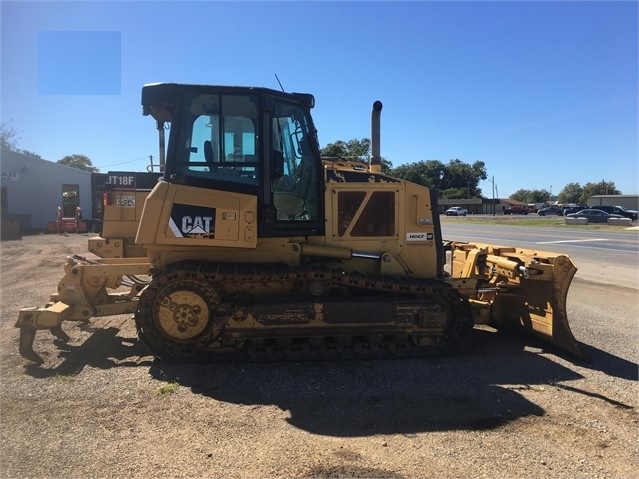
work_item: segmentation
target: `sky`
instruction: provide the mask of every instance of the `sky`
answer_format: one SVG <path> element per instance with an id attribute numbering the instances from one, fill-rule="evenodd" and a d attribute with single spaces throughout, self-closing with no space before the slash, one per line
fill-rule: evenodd
<path id="1" fill-rule="evenodd" d="M 546 190 L 556 196 L 567 183 L 612 181 L 623 194 L 639 194 L 638 155 L 638 2 L 606 1 L 473 1 L 469 2 L 401 1 L 254 1 L 94 1 L 0 1 L 1 53 L 0 115 L 3 123 L 18 132 L 18 146 L 53 162 L 72 154 L 86 154 L 101 171 L 118 170 L 144 171 L 151 155 L 158 159 L 158 138 L 153 119 L 141 115 L 140 95 L 143 84 L 161 82 L 256 86 L 280 89 L 276 75 L 286 91 L 313 93 L 317 102 L 313 115 L 321 146 L 340 140 L 370 138 L 370 120 L 373 101 L 382 100 L 381 155 L 395 166 L 427 160 L 485 162 L 488 178 L 479 185 L 485 196 L 507 197 L 519 189 Z"/>

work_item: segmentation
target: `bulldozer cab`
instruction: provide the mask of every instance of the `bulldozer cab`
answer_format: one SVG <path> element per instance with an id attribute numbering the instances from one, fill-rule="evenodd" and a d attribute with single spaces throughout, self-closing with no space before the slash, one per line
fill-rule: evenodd
<path id="1" fill-rule="evenodd" d="M 154 117 L 161 124 L 171 124 L 163 180 L 170 184 L 228 193 L 239 198 L 255 198 L 258 237 L 273 237 L 321 235 L 324 230 L 324 216 L 320 150 L 310 111 L 314 104 L 312 95 L 280 92 L 264 88 L 226 87 L 168 84 L 145 85 L 142 93 L 143 113 Z M 197 202 L 185 201 L 183 206 L 174 203 L 169 226 L 178 238 L 204 236 L 212 240 L 228 218 L 217 214 L 225 211 L 213 211 L 205 202 L 198 208 Z M 247 217 L 250 206 L 236 213 Z M 233 211 L 226 211 L 230 217 Z"/>

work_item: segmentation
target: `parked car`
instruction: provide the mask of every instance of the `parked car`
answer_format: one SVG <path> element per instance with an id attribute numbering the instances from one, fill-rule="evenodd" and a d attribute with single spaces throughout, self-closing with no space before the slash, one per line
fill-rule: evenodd
<path id="1" fill-rule="evenodd" d="M 629 210 L 622 206 L 617 205 L 613 206 L 602 205 L 598 206 L 594 206 L 590 208 L 592 208 L 607 212 L 607 213 L 616 214 L 622 215 L 624 217 L 629 218 L 634 221 L 638 219 L 638 212 L 634 210 Z"/>
<path id="2" fill-rule="evenodd" d="M 578 212 L 588 208 L 588 207 L 583 205 L 579 205 L 579 206 L 568 207 L 564 207 L 563 210 L 563 214 L 566 215 Z"/>
<path id="3" fill-rule="evenodd" d="M 452 207 L 446 210 L 445 213 L 446 216 L 466 216 L 468 211 L 464 208 L 455 206 L 457 207 Z"/>
<path id="4" fill-rule="evenodd" d="M 592 208 L 588 208 L 580 211 L 576 213 L 569 214 L 565 217 L 570 218 L 587 218 L 589 223 L 607 223 L 608 219 L 613 218 L 625 218 L 621 215 L 608 213 L 604 211 L 597 209 Z"/>
<path id="5" fill-rule="evenodd" d="M 508 207 L 504 208 L 504 214 L 507 215 L 516 214 L 520 214 L 527 215 L 529 212 L 527 206 L 523 205 L 515 205 Z"/>
<path id="6" fill-rule="evenodd" d="M 555 205 L 551 205 L 551 206 L 544 208 L 543 208 L 538 211 L 538 215 L 542 216 L 549 215 L 553 215 L 562 216 L 563 214 L 563 209 L 560 207 Z"/>

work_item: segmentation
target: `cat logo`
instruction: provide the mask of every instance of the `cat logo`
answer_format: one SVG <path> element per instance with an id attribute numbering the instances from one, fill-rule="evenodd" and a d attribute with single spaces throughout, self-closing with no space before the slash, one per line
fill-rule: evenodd
<path id="1" fill-rule="evenodd" d="M 406 242 L 427 241 L 432 241 L 433 239 L 433 233 L 425 233 L 407 232 L 406 235 Z"/>
<path id="2" fill-rule="evenodd" d="M 199 238 L 214 239 L 215 229 L 215 208 L 210 208 L 198 206 L 179 204 L 175 203 L 172 208 L 169 220 L 169 229 L 172 233 L 174 237 L 183 238 Z"/>
<path id="3" fill-rule="evenodd" d="M 211 225 L 213 218 L 210 216 L 196 216 L 192 217 L 188 216 L 184 216 L 182 219 L 181 232 L 184 234 L 209 234 L 211 231 Z"/>

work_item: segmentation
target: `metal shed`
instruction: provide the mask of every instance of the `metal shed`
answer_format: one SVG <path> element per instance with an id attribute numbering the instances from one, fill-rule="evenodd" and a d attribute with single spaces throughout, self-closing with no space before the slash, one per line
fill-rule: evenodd
<path id="1" fill-rule="evenodd" d="M 55 220 L 58 206 L 63 207 L 63 217 L 73 217 L 77 205 L 82 209 L 83 214 L 91 215 L 91 172 L 70 167 L 27 155 L 3 149 L 1 153 L 1 212 L 2 222 L 19 222 L 22 233 L 46 229 L 48 222 Z"/>
<path id="2" fill-rule="evenodd" d="M 590 196 L 587 200 L 587 205 L 596 208 L 596 206 L 604 205 L 613 206 L 622 206 L 627 209 L 638 210 L 639 206 L 639 195 L 635 194 L 622 194 L 620 195 L 596 195 Z"/>

